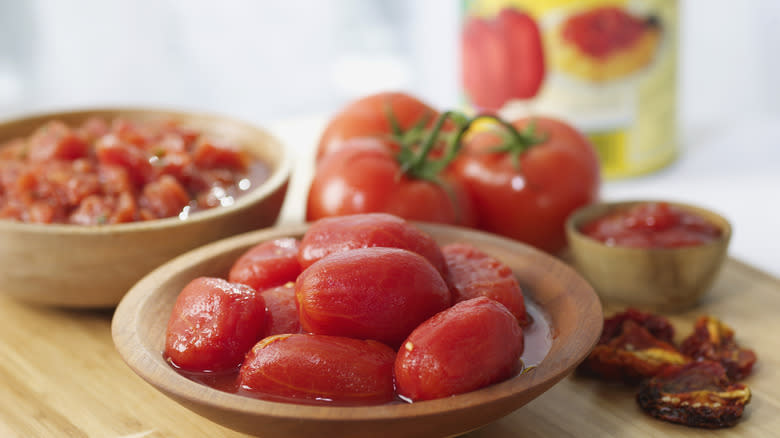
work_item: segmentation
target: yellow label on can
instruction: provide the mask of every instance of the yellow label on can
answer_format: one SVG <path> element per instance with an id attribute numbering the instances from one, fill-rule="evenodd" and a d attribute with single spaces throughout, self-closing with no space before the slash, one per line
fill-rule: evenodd
<path id="1" fill-rule="evenodd" d="M 496 112 L 508 119 L 538 115 L 557 117 L 572 123 L 588 135 L 601 158 L 603 175 L 608 178 L 638 175 L 657 169 L 672 161 L 677 153 L 676 116 L 676 73 L 678 10 L 676 0 L 468 0 L 464 4 L 462 47 L 464 97 L 469 107 Z"/>

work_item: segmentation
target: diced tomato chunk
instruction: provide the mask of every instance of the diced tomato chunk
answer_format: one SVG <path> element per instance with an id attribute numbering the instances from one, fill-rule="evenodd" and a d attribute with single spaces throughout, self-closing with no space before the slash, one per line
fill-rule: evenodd
<path id="1" fill-rule="evenodd" d="M 222 143 L 216 143 L 209 140 L 200 140 L 197 143 L 193 152 L 193 158 L 195 163 L 199 168 L 206 169 L 221 167 L 244 170 L 248 164 L 248 157 L 243 150 L 233 145 Z"/>
<path id="2" fill-rule="evenodd" d="M 109 164 L 123 167 L 127 171 L 131 181 L 135 186 L 140 187 L 145 183 L 149 181 L 153 173 L 152 165 L 149 161 L 149 157 L 146 151 L 130 143 L 123 141 L 115 135 L 106 135 L 97 141 L 96 146 L 96 152 L 98 161 L 102 164 Z"/>
<path id="3" fill-rule="evenodd" d="M 174 177 L 167 175 L 163 175 L 156 181 L 147 184 L 144 188 L 140 198 L 140 205 L 150 211 L 159 218 L 174 216 L 179 214 L 185 206 L 189 205 L 190 199 L 189 195 L 179 182 Z"/>
<path id="4" fill-rule="evenodd" d="M 86 156 L 88 149 L 88 144 L 81 139 L 76 133 L 63 123 L 58 121 L 51 121 L 37 130 L 30 139 L 29 148 L 29 159 L 34 162 L 40 162 L 58 159 L 61 160 L 71 160 Z"/>

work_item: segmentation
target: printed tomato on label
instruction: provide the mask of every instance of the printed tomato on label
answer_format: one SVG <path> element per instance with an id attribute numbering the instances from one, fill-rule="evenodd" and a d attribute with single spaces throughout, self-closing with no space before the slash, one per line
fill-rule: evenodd
<path id="1" fill-rule="evenodd" d="M 394 399 L 393 368 L 395 351 L 380 342 L 331 336 L 306 334 L 291 334 L 265 338 L 252 348 L 240 370 L 239 383 L 243 389 L 278 398 L 341 403 L 377 404 L 390 402 Z"/>
<path id="2" fill-rule="evenodd" d="M 523 331 L 516 319 L 502 304 L 486 297 L 479 297 L 459 303 L 427 320 L 414 330 L 402 344 L 395 362 L 395 376 L 398 394 L 413 401 L 441 398 L 478 389 L 509 378 L 519 371 L 521 365 L 519 359 L 524 349 Z"/>
<path id="3" fill-rule="evenodd" d="M 331 254 L 321 259 L 303 271 L 296 281 L 295 288 L 301 326 L 304 331 L 319 334 L 378 340 L 392 346 L 396 346 L 423 321 L 451 305 L 451 296 L 447 285 L 438 271 L 421 255 L 403 249 L 375 247 L 349 250 Z"/>
<path id="4" fill-rule="evenodd" d="M 478 215 L 478 228 L 518 240 L 549 252 L 559 251 L 566 245 L 564 221 L 576 209 L 597 200 L 600 186 L 600 170 L 596 152 L 583 134 L 566 122 L 546 117 L 532 117 L 516 120 L 510 124 L 481 131 L 470 135 L 449 171 L 468 189 Z"/>
<path id="5" fill-rule="evenodd" d="M 370 247 L 385 247 L 405 249 L 416 253 L 426 258 L 443 276 L 446 272 L 446 264 L 440 247 L 432 237 L 402 218 L 384 213 L 368 213 L 320 219 L 312 224 L 302 238 L 298 258 L 302 267 L 306 268 L 318 260 L 330 254 L 347 250 Z"/>
<path id="6" fill-rule="evenodd" d="M 200 277 L 193 280 L 182 289 L 174 305 L 169 321 L 166 334 L 165 355 L 172 364 L 179 368 L 190 371 L 223 371 L 233 369 L 240 365 L 245 355 L 264 334 L 265 326 L 265 304 L 263 298 L 251 287 L 241 284 L 230 283 L 223 279 L 208 277 Z"/>
<path id="7" fill-rule="evenodd" d="M 484 110 L 498 110 L 507 102 L 514 99 L 531 99 L 538 93 L 545 76 L 545 59 L 539 28 L 534 19 L 525 13 L 512 9 L 502 9 L 497 16 L 491 18 L 469 17 L 464 26 L 462 37 L 462 64 L 464 88 L 473 105 Z"/>

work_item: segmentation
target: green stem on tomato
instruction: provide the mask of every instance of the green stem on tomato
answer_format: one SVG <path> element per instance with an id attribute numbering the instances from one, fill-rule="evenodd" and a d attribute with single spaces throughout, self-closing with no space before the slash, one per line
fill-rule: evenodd
<path id="1" fill-rule="evenodd" d="M 519 156 L 533 146 L 545 142 L 548 136 L 546 135 L 538 135 L 536 132 L 536 123 L 532 119 L 522 132 L 509 122 L 497 116 L 490 114 L 481 114 L 472 119 L 474 121 L 481 119 L 487 119 L 497 123 L 505 129 L 507 134 L 503 143 L 494 148 L 490 149 L 489 152 L 498 153 L 506 153 L 510 154 L 513 164 L 518 170 L 520 166 Z"/>

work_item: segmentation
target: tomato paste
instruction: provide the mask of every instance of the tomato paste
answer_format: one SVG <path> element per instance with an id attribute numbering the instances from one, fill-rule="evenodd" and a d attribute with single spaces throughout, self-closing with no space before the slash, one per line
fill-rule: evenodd
<path id="1" fill-rule="evenodd" d="M 704 244 L 718 239 L 722 235 L 722 230 L 699 215 L 687 210 L 662 202 L 649 202 L 638 204 L 626 210 L 617 210 L 590 222 L 581 227 L 581 231 L 588 236 L 612 246 L 636 247 L 641 248 L 672 248 Z"/>
<path id="2" fill-rule="evenodd" d="M 237 145 L 212 139 L 203 133 L 184 126 L 173 120 L 137 121 L 121 118 L 110 120 L 95 117 L 88 119 L 78 126 L 70 126 L 58 120 L 49 121 L 26 137 L 13 139 L 0 144 L 0 218 L 33 223 L 59 223 L 89 225 L 122 223 L 172 217 L 186 218 L 191 212 L 231 204 L 240 196 L 267 179 L 269 167 Z"/>

